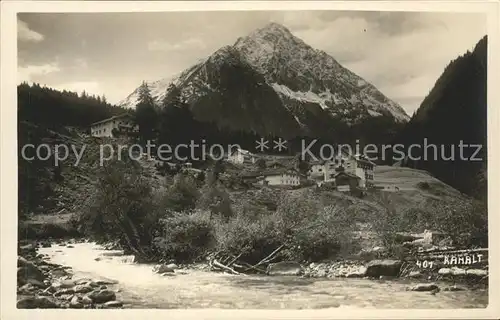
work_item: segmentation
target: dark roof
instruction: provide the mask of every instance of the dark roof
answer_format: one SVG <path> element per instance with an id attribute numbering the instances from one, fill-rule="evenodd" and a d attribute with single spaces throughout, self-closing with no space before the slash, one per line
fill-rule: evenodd
<path id="1" fill-rule="evenodd" d="M 293 168 L 279 168 L 275 169 L 269 169 L 261 171 L 251 172 L 246 173 L 242 174 L 242 177 L 246 177 L 247 178 L 263 176 L 281 175 L 287 173 L 293 173 L 300 176 L 299 172 Z"/>
<path id="2" fill-rule="evenodd" d="M 230 151 L 230 155 L 232 155 L 238 152 L 244 155 L 246 155 L 255 157 L 255 155 L 249 151 L 244 149 L 238 148 L 235 149 Z"/>
<path id="3" fill-rule="evenodd" d="M 341 175 L 343 175 L 353 178 L 358 179 L 362 179 L 358 176 L 344 171 L 342 171 L 338 173 L 334 176 L 336 178 Z"/>
<path id="4" fill-rule="evenodd" d="M 92 123 L 91 126 L 101 123 L 108 122 L 113 120 L 120 119 L 126 117 L 131 117 L 133 116 L 129 113 L 125 113 L 105 119 Z"/>
<path id="5" fill-rule="evenodd" d="M 277 161 L 273 161 L 271 162 L 267 165 L 268 167 L 272 166 L 276 166 L 276 165 L 281 167 L 285 167 L 285 164 L 281 163 Z"/>

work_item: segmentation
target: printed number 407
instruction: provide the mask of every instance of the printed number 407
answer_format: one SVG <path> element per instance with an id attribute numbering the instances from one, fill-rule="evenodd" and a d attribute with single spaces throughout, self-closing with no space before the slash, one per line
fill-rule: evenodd
<path id="1" fill-rule="evenodd" d="M 419 268 L 432 268 L 433 266 L 433 261 L 429 261 L 426 260 L 422 261 L 417 261 L 416 264 Z"/>

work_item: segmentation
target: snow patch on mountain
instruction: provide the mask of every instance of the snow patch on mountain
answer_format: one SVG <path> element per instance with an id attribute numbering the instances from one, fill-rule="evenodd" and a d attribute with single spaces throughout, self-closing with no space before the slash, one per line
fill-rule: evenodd
<path id="1" fill-rule="evenodd" d="M 326 102 L 334 100 L 334 96 L 328 91 L 323 92 L 319 94 L 315 93 L 310 90 L 306 92 L 298 91 L 294 91 L 289 88 L 286 85 L 274 83 L 271 86 L 276 92 L 285 96 L 289 98 L 306 102 L 310 102 L 319 104 L 323 109 L 327 108 Z"/>

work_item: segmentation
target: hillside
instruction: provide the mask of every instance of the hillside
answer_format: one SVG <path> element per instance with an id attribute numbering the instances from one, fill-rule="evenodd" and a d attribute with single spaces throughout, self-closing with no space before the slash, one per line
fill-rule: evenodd
<path id="1" fill-rule="evenodd" d="M 56 90 L 48 87 L 43 87 L 38 84 L 31 84 L 23 83 L 17 86 L 18 100 L 18 104 L 17 108 L 19 121 L 28 121 L 38 125 L 42 125 L 57 130 L 63 127 L 76 127 L 85 130 L 89 128 L 90 124 L 127 111 L 123 108 L 112 105 L 107 102 L 105 96 L 91 96 L 84 92 L 80 93 Z"/>
<path id="2" fill-rule="evenodd" d="M 426 138 L 428 144 L 445 145 L 445 156 L 450 158 L 452 145 L 455 149 L 455 160 L 449 161 L 442 158 L 416 161 L 408 160 L 403 164 L 410 167 L 429 171 L 439 179 L 466 193 L 481 198 L 486 198 L 486 176 L 487 140 L 486 136 L 487 104 L 487 38 L 483 37 L 478 43 L 472 52 L 468 52 L 452 61 L 446 68 L 409 122 L 399 134 L 395 143 L 402 143 L 407 146 L 411 144 L 421 144 Z M 464 144 L 473 145 L 482 145 L 482 150 L 475 156 L 476 160 L 482 157 L 482 161 L 468 161 L 474 154 L 477 148 L 464 148 L 464 160 L 459 159 L 460 155 L 458 147 L 462 140 Z M 415 150 L 413 157 L 423 157 L 423 150 Z"/>
<path id="3" fill-rule="evenodd" d="M 408 117 L 402 108 L 360 77 L 339 64 L 335 59 L 322 51 L 314 49 L 295 36 L 283 26 L 272 23 L 237 40 L 232 46 L 224 46 L 205 59 L 176 76 L 147 83 L 157 104 L 161 106 L 165 96 L 169 94 L 172 87 L 178 89 L 197 120 L 216 124 L 220 128 L 229 129 L 234 132 L 256 133 L 261 136 L 273 135 L 290 139 L 301 136 L 329 138 L 348 143 L 355 139 L 360 139 L 372 142 L 387 142 L 401 125 L 407 121 Z M 139 88 L 120 103 L 123 107 L 134 108 L 138 102 Z"/>

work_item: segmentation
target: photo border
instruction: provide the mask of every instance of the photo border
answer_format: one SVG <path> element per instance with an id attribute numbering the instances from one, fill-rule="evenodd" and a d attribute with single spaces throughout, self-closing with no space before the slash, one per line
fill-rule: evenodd
<path id="1" fill-rule="evenodd" d="M 143 317 L 163 319 L 182 319 L 186 318 L 207 319 L 334 319 L 340 318 L 399 319 L 418 318 L 422 319 L 443 318 L 455 319 L 500 318 L 499 259 L 500 234 L 499 225 L 499 201 L 494 192 L 500 190 L 499 143 L 494 143 L 500 128 L 499 105 L 500 64 L 499 59 L 499 1 L 317 1 L 153 1 L 1 1 L 1 95 L 0 114 L 1 142 L 0 146 L 1 206 L 0 229 L 1 243 L 1 319 L 34 318 L 38 319 L 55 318 L 62 315 L 72 319 L 125 319 L 135 319 Z M 487 112 L 488 170 L 489 276 L 489 307 L 482 309 L 363 309 L 339 308 L 306 310 L 196 309 L 132 309 L 108 310 L 38 309 L 34 310 L 16 309 L 16 304 L 17 218 L 17 107 L 17 24 L 16 13 L 21 12 L 92 12 L 229 11 L 235 10 L 272 11 L 300 10 L 403 11 L 450 12 L 482 12 L 487 14 L 488 34 L 488 108 Z"/>

